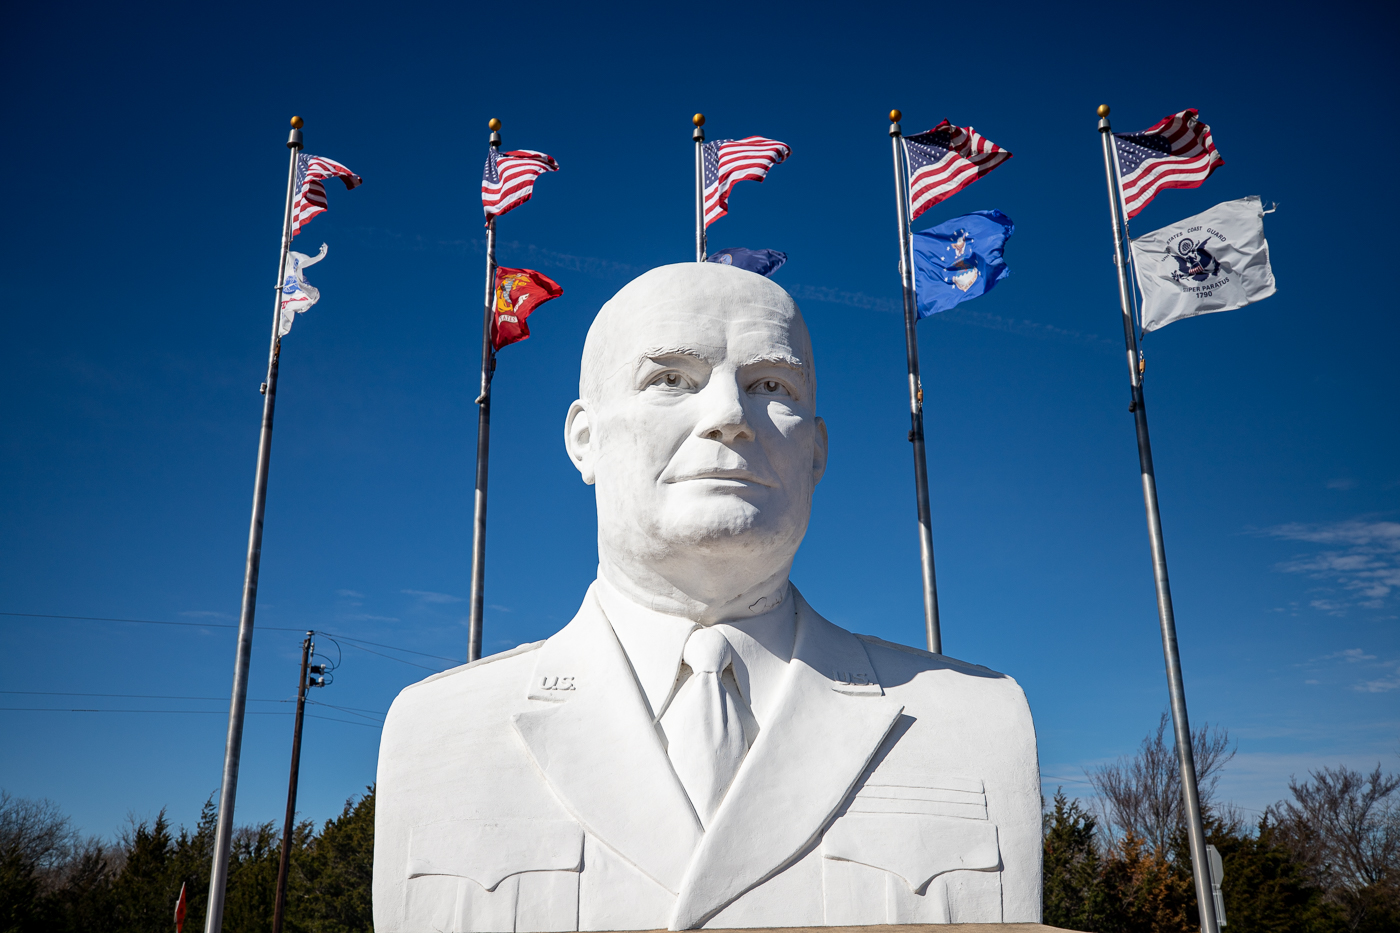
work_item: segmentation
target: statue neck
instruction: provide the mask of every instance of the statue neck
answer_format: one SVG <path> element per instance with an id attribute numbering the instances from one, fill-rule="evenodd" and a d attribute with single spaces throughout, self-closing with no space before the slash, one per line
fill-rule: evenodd
<path id="1" fill-rule="evenodd" d="M 639 605 L 660 612 L 686 618 L 703 625 L 740 621 L 758 616 L 782 603 L 788 594 L 791 558 L 761 580 L 749 581 L 753 574 L 742 576 L 725 572 L 700 575 L 669 573 L 670 568 L 617 559 L 603 552 L 600 557 L 598 574 L 623 596 Z M 694 571 L 694 560 L 692 556 L 684 562 L 686 571 Z M 742 586 L 742 593 L 733 591 Z"/>

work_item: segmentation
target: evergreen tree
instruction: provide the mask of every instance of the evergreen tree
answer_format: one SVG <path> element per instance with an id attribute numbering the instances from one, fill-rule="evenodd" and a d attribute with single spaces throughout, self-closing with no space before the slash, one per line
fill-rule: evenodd
<path id="1" fill-rule="evenodd" d="M 299 863 L 298 908 L 303 919 L 301 928 L 311 933 L 373 933 L 372 890 L 375 791 L 371 785 L 357 803 L 353 798 L 347 801 L 340 817 L 326 822 L 319 837 L 314 839 L 303 851 Z"/>
<path id="2" fill-rule="evenodd" d="M 1069 801 L 1061 789 L 1057 789 L 1052 811 L 1046 815 L 1043 870 L 1044 876 L 1044 923 L 1079 930 L 1098 930 L 1107 917 L 1108 910 L 1100 877 L 1102 868 L 1095 844 L 1095 819 L 1077 800 Z"/>
<path id="3" fill-rule="evenodd" d="M 11 846 L 0 852 L 0 933 L 36 933 L 43 928 L 39 909 L 39 883 L 34 866 L 17 847 Z"/>
<path id="4" fill-rule="evenodd" d="M 125 861 L 113 884 L 113 905 L 115 909 L 115 933 L 156 933 L 171 925 L 178 888 L 172 893 L 170 889 L 170 870 L 174 846 L 167 818 L 163 809 L 152 824 L 142 821 L 135 824 L 124 839 Z"/>

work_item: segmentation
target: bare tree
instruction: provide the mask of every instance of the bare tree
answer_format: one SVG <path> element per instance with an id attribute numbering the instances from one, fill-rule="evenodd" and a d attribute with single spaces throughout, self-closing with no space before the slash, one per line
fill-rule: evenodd
<path id="1" fill-rule="evenodd" d="M 53 801 L 17 798 L 0 789 L 0 856 L 17 855 L 40 872 L 54 869 L 65 861 L 77 842 L 77 834 L 73 831 L 70 821 Z"/>
<path id="2" fill-rule="evenodd" d="M 1172 836 L 1186 824 L 1179 764 L 1174 741 L 1167 743 L 1169 718 L 1164 712 L 1154 733 L 1145 737 L 1136 755 L 1087 771 L 1086 775 L 1097 794 L 1103 823 L 1115 843 L 1129 833 L 1145 841 L 1154 853 L 1164 858 L 1172 858 Z M 1206 725 L 1192 731 L 1192 746 L 1203 813 L 1215 811 L 1215 793 L 1221 770 L 1234 756 L 1227 730 Z M 1232 811 L 1216 812 L 1228 822 L 1237 819 Z"/>
<path id="3" fill-rule="evenodd" d="M 1269 818 L 1277 822 L 1281 834 L 1308 869 L 1316 884 L 1328 892 L 1329 898 L 1342 906 L 1352 929 L 1356 929 L 1370 913 L 1400 908 L 1400 831 L 1400 775 L 1385 775 L 1379 764 L 1369 775 L 1343 766 L 1311 772 L 1309 781 L 1290 780 L 1289 786 L 1294 799 L 1269 807 Z"/>

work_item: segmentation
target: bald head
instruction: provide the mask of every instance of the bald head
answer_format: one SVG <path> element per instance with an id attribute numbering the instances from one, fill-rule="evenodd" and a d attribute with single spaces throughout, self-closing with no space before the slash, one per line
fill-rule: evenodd
<path id="1" fill-rule="evenodd" d="M 766 277 L 727 265 L 689 262 L 655 268 L 630 282 L 602 307 L 590 328 L 582 354 L 579 392 L 582 399 L 600 404 L 605 398 L 609 381 L 628 375 L 642 353 L 672 343 L 692 344 L 716 337 L 714 324 L 721 320 L 746 321 L 748 330 L 757 327 L 786 335 L 772 348 L 775 353 L 788 353 L 803 371 L 809 394 L 815 394 L 815 376 L 810 337 L 798 306 L 786 291 Z"/>

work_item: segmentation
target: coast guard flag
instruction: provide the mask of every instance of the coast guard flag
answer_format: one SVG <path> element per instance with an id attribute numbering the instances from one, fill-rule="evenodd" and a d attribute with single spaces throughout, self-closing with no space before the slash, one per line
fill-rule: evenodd
<path id="1" fill-rule="evenodd" d="M 1236 309 L 1274 294 L 1276 290 L 1263 229 L 1261 198 L 1252 196 L 1219 204 L 1202 213 L 1130 241 L 1139 289 L 1143 295 L 1142 326 L 1147 333 L 1171 322 L 1196 315 Z"/>
<path id="2" fill-rule="evenodd" d="M 313 257 L 294 251 L 288 252 L 288 269 L 283 282 L 281 300 L 281 314 L 279 326 L 279 337 L 284 336 L 290 331 L 296 314 L 304 312 L 319 300 L 319 291 L 308 283 L 303 274 L 304 270 L 325 258 L 328 250 L 327 245 L 323 243 L 318 254 Z"/>
<path id="3" fill-rule="evenodd" d="M 919 319 L 951 308 L 963 301 L 984 294 L 1010 273 L 1002 257 L 1004 244 L 1014 233 L 1014 223 L 997 209 L 963 215 L 912 235 L 914 274 Z"/>
<path id="4" fill-rule="evenodd" d="M 706 262 L 729 265 L 765 276 L 770 276 L 785 264 L 788 255 L 779 251 L 767 249 L 753 250 L 742 248 L 727 248 L 710 255 Z"/>
<path id="5" fill-rule="evenodd" d="M 526 319 L 540 305 L 563 294 L 562 286 L 535 270 L 497 267 L 495 298 L 492 332 L 493 348 L 498 351 L 506 345 L 528 339 L 530 334 Z"/>

